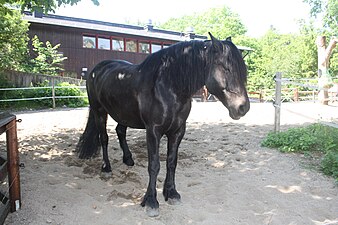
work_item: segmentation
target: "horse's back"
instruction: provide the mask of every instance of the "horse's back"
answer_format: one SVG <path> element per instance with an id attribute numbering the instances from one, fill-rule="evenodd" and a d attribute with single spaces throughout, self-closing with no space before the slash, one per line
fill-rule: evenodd
<path id="1" fill-rule="evenodd" d="M 105 60 L 96 65 L 89 75 L 87 82 L 87 88 L 88 96 L 91 107 L 104 109 L 114 120 L 123 125 L 138 128 L 143 128 L 144 126 L 140 116 L 137 93 L 138 95 L 139 77 L 140 75 L 136 68 L 136 66 L 126 61 L 118 60 Z"/>

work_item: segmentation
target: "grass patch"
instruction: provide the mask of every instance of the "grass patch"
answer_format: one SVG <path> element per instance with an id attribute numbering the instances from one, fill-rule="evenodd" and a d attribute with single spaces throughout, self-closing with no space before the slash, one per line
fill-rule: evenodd
<path id="1" fill-rule="evenodd" d="M 269 133 L 267 137 L 263 140 L 261 144 L 265 147 L 276 148 L 283 152 L 291 152 L 304 154 L 306 156 L 310 156 L 317 159 L 319 158 L 319 167 L 322 172 L 326 175 L 331 176 L 335 178 L 336 182 L 338 182 L 338 129 L 331 127 L 319 124 L 313 124 L 305 127 L 291 128 L 286 131 L 277 133 Z"/>

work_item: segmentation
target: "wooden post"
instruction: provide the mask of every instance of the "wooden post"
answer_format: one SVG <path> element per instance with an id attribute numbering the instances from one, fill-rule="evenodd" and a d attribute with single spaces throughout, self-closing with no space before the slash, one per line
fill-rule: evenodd
<path id="1" fill-rule="evenodd" d="M 299 100 L 299 93 L 298 88 L 295 88 L 294 91 L 294 102 L 298 102 Z"/>
<path id="2" fill-rule="evenodd" d="M 6 130 L 7 152 L 7 157 L 8 165 L 7 163 L 9 190 L 10 208 L 12 212 L 16 211 L 21 208 L 21 204 L 20 183 L 19 162 L 18 141 L 17 136 L 17 132 L 16 119 L 14 119 L 6 125 Z"/>
<path id="3" fill-rule="evenodd" d="M 313 101 L 315 104 L 316 100 L 316 96 L 315 93 L 316 93 L 314 89 L 312 92 Z"/>
<path id="4" fill-rule="evenodd" d="M 280 120 L 281 102 L 281 82 L 282 76 L 281 72 L 277 72 L 275 76 L 276 87 L 275 90 L 275 100 L 274 104 L 275 110 L 274 127 L 274 132 L 279 132 L 280 130 Z"/>

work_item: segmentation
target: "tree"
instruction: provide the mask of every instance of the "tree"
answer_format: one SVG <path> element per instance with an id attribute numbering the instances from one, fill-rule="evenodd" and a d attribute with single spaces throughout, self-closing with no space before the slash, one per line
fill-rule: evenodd
<path id="1" fill-rule="evenodd" d="M 319 99 L 323 105 L 328 105 L 328 92 L 327 88 L 329 88 L 331 84 L 332 86 L 332 81 L 331 77 L 329 73 L 329 69 L 330 57 L 338 41 L 338 39 L 334 37 L 331 40 L 328 44 L 327 48 L 326 45 L 326 37 L 324 36 L 318 36 L 316 40 L 316 42 L 318 50 L 318 78 L 319 86 L 321 89 L 319 93 Z"/>
<path id="2" fill-rule="evenodd" d="M 63 55 L 59 53 L 58 53 L 57 49 L 59 48 L 60 44 L 58 44 L 54 46 L 48 41 L 44 44 L 43 42 L 40 42 L 39 38 L 35 35 L 32 39 L 33 52 L 34 52 L 35 57 L 31 60 L 32 72 L 53 75 L 59 75 L 60 72 L 63 71 L 62 64 L 63 61 L 67 59 L 67 57 L 63 57 Z"/>
<path id="3" fill-rule="evenodd" d="M 229 36 L 237 36 L 245 34 L 247 30 L 244 25 L 241 21 L 238 14 L 231 11 L 229 7 L 224 6 L 220 8 L 213 8 L 201 13 L 195 13 L 191 15 L 186 15 L 179 18 L 174 18 L 170 19 L 166 22 L 160 25 L 161 28 L 166 29 L 175 30 L 185 32 L 188 27 L 194 28 L 194 32 L 198 34 L 207 35 L 209 31 L 216 37 L 220 39 L 224 39 Z"/>
<path id="4" fill-rule="evenodd" d="M 27 21 L 22 20 L 21 15 L 17 10 L 13 10 L 13 7 L 19 7 L 23 10 L 28 9 L 33 11 L 34 10 L 42 11 L 46 13 L 55 9 L 63 4 L 68 4 L 73 5 L 81 0 L 0 0 L 0 69 L 5 69 L 23 71 L 31 71 L 31 66 L 29 60 L 28 48 L 27 47 L 29 38 L 27 33 L 28 29 L 28 25 Z M 91 0 L 94 4 L 98 5 L 99 1 L 97 0 Z"/>
<path id="5" fill-rule="evenodd" d="M 329 46 L 334 46 L 332 42 L 337 42 L 338 26 L 338 0 L 303 0 L 311 6 L 311 16 L 315 18 L 322 15 L 322 24 L 321 28 L 319 32 L 319 37 L 324 36 L 326 40 L 325 46 L 331 47 Z M 331 53 L 332 54 L 326 58 L 330 60 L 328 63 L 330 66 L 330 73 L 334 74 L 338 74 L 338 49 L 333 47 Z M 330 40 L 325 37 L 331 37 Z"/>
<path id="6" fill-rule="evenodd" d="M 33 11 L 45 12 L 46 13 L 51 11 L 54 12 L 54 10 L 62 5 L 72 5 L 77 4 L 77 3 L 82 0 L 0 0 L 0 12 L 3 11 L 7 11 L 8 9 L 8 5 L 14 6 L 18 6 L 21 8 L 21 12 L 22 11 L 27 9 Z M 92 1 L 95 5 L 99 5 L 99 0 L 92 0 Z"/>
<path id="7" fill-rule="evenodd" d="M 311 28 L 307 27 L 303 27 L 300 34 L 279 34 L 276 30 L 272 28 L 262 37 L 243 44 L 244 46 L 249 46 L 254 49 L 254 52 L 250 53 L 246 60 L 248 67 L 249 76 L 248 81 L 248 89 L 251 91 L 255 91 L 261 89 L 274 88 L 274 83 L 273 76 L 278 71 L 283 72 L 283 76 L 290 78 L 311 78 L 316 76 L 316 49 L 315 44 L 311 41 L 315 34 Z"/>
<path id="8" fill-rule="evenodd" d="M 320 14 L 324 15 L 323 16 L 323 28 L 328 32 L 332 34 L 337 34 L 338 30 L 338 1 L 336 0 L 304 0 L 304 2 L 308 3 L 311 7 L 311 15 L 312 17 L 316 17 Z"/>
<path id="9" fill-rule="evenodd" d="M 338 0 L 303 0 L 311 5 L 311 15 L 316 18 L 319 14 L 323 14 L 323 29 L 321 33 L 316 40 L 316 44 L 318 48 L 318 71 L 319 85 L 322 89 L 319 94 L 320 101 L 325 105 L 329 104 L 328 103 L 328 94 L 326 88 L 331 84 L 331 78 L 330 73 L 338 72 L 337 54 L 338 52 L 334 50 L 338 41 L 337 37 L 334 36 L 338 33 Z M 330 57 L 332 56 L 333 60 L 333 68 L 329 74 Z M 326 40 L 326 36 L 331 36 L 331 40 L 327 42 Z"/>
<path id="10" fill-rule="evenodd" d="M 27 60 L 28 54 L 27 44 L 29 39 L 27 34 L 28 28 L 28 23 L 21 18 L 21 14 L 19 12 L 11 10 L 10 13 L 0 13 L 0 65 L 0 69 L 19 70 L 23 70 Z"/>

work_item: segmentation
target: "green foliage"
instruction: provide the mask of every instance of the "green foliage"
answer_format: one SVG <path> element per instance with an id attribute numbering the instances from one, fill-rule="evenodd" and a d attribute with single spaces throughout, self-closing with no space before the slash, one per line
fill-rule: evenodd
<path id="1" fill-rule="evenodd" d="M 47 40 L 46 44 L 41 43 L 36 35 L 32 40 L 34 58 L 30 60 L 28 46 L 28 22 L 23 20 L 21 14 L 15 10 L 9 10 L 5 12 L 0 10 L 0 69 L 5 70 L 12 70 L 30 72 L 53 75 L 57 75 L 63 69 L 61 64 L 66 58 L 59 54 L 57 50 L 60 44 L 53 46 Z"/>
<path id="2" fill-rule="evenodd" d="M 254 44 L 246 42 L 246 45 L 254 49 L 254 52 L 249 54 L 249 60 L 246 60 L 249 72 L 248 85 L 248 90 L 256 90 L 274 88 L 275 84 L 273 79 L 275 72 L 283 72 L 283 76 L 285 77 L 297 79 L 298 78 L 313 78 L 317 76 L 317 52 L 314 40 L 316 35 L 315 30 L 310 26 L 303 25 L 302 30 L 299 34 L 280 34 L 273 28 L 268 31 L 265 35 L 260 38 L 256 39 Z"/>
<path id="3" fill-rule="evenodd" d="M 25 61 L 27 61 L 28 51 L 27 47 L 28 37 L 27 33 L 28 29 L 28 25 L 27 21 L 22 20 L 19 12 L 13 10 L 9 10 L 6 12 L 0 10 L 0 69 L 18 70 L 22 70 Z"/>
<path id="4" fill-rule="evenodd" d="M 311 15 L 316 18 L 318 14 L 323 14 L 323 30 L 326 34 L 337 35 L 338 31 L 338 1 L 336 0 L 302 0 L 307 3 L 311 6 Z"/>
<path id="5" fill-rule="evenodd" d="M 159 26 L 164 29 L 175 30 L 185 32 L 188 27 L 193 27 L 195 33 L 200 34 L 207 35 L 209 31 L 216 37 L 220 39 L 224 39 L 229 36 L 237 36 L 242 35 L 246 33 L 246 29 L 244 25 L 241 21 L 239 15 L 231 11 L 229 7 L 224 6 L 219 8 L 213 8 L 201 13 L 196 13 L 189 15 L 183 16 L 179 18 L 174 18 L 170 19 L 166 22 Z"/>
<path id="6" fill-rule="evenodd" d="M 311 7 L 311 16 L 315 18 L 318 23 L 318 19 L 317 16 L 319 15 L 323 17 L 322 25 L 317 32 L 317 35 L 324 35 L 328 37 L 326 41 L 330 41 L 330 39 L 338 34 L 338 1 L 336 0 L 303 0 L 303 1 L 308 3 Z M 331 56 L 330 59 L 330 74 L 335 77 L 338 73 L 338 51 L 337 46 L 333 51 Z"/>
<path id="7" fill-rule="evenodd" d="M 0 12 L 2 10 L 1 9 L 6 10 L 6 4 L 20 7 L 22 11 L 26 9 L 33 11 L 38 11 L 47 13 L 50 12 L 54 12 L 55 9 L 63 5 L 72 5 L 76 4 L 82 0 L 0 0 Z M 91 1 L 95 4 L 93 5 L 99 5 L 99 1 L 97 0 L 93 0 Z"/>
<path id="8" fill-rule="evenodd" d="M 269 133 L 267 137 L 263 140 L 262 145 L 266 147 L 277 148 L 283 152 L 295 152 L 310 155 L 313 153 L 320 153 L 323 155 L 322 159 L 320 163 L 320 167 L 324 174 L 332 176 L 338 180 L 338 129 L 318 124 L 314 124 L 306 127 L 292 128 L 284 132 L 276 133 Z"/>
<path id="9" fill-rule="evenodd" d="M 55 95 L 58 96 L 85 96 L 86 94 L 79 89 L 80 88 L 75 87 L 67 82 L 63 82 L 56 85 L 64 88 L 57 88 L 55 91 Z M 57 99 L 56 104 L 57 107 L 61 107 L 65 106 L 70 107 L 82 107 L 88 105 L 88 100 L 84 98 L 60 98 L 62 99 Z"/>
<path id="10" fill-rule="evenodd" d="M 321 163 L 321 167 L 324 174 L 329 175 L 331 175 L 336 178 L 337 181 L 338 179 L 338 153 L 334 151 L 330 151 L 326 153 Z"/>
<path id="11" fill-rule="evenodd" d="M 67 59 L 67 57 L 63 57 L 63 55 L 59 53 L 58 53 L 57 49 L 59 48 L 60 44 L 58 44 L 54 46 L 48 41 L 45 43 L 45 47 L 43 42 L 40 42 L 39 38 L 35 35 L 32 39 L 33 53 L 34 51 L 35 58 L 31 59 L 30 63 L 31 63 L 32 70 L 30 70 L 34 73 L 38 73 L 52 75 L 59 75 L 59 71 L 63 71 L 62 64 L 62 62 Z"/>
<path id="12" fill-rule="evenodd" d="M 317 49 L 315 43 L 318 33 L 312 24 L 300 23 L 300 34 L 281 34 L 276 30 L 272 28 L 266 32 L 266 34 L 259 38 L 252 38 L 244 36 L 246 30 L 238 15 L 233 12 L 229 8 L 225 7 L 211 9 L 202 13 L 196 13 L 192 15 L 187 15 L 180 18 L 174 18 L 161 25 L 161 28 L 181 31 L 185 31 L 187 27 L 194 27 L 195 33 L 207 35 L 207 31 L 211 31 L 216 37 L 223 39 L 231 35 L 235 44 L 252 48 L 254 50 L 245 59 L 248 69 L 248 83 L 247 87 L 249 91 L 257 91 L 263 89 L 267 89 L 274 88 L 275 84 L 273 78 L 276 72 L 283 72 L 283 77 L 294 78 L 317 78 Z M 331 67 L 336 63 L 331 60 Z M 334 74 L 335 70 L 330 71 Z"/>
<path id="13" fill-rule="evenodd" d="M 53 106 L 51 96 L 52 98 L 52 90 L 49 86 L 48 81 L 37 85 L 37 89 L 15 90 L 5 91 L 1 91 L 0 94 L 1 99 L 13 99 L 36 98 L 44 98 L 46 99 L 26 100 L 22 101 L 18 101 L 0 102 L 0 109 L 27 108 L 50 108 Z M 56 85 L 63 88 L 55 88 L 55 93 L 56 97 L 62 97 L 56 99 L 56 107 L 61 107 L 65 106 L 70 107 L 80 107 L 88 105 L 88 100 L 85 98 L 61 98 L 67 96 L 83 96 L 87 95 L 78 88 L 66 82 L 62 82 Z M 1 75 L 0 77 L 0 85 L 2 82 Z M 6 86 L 6 82 L 3 82 L 4 86 Z"/>
<path id="14" fill-rule="evenodd" d="M 332 77 L 338 77 L 338 46 L 336 46 L 332 53 L 331 57 L 330 58 L 330 73 Z"/>

